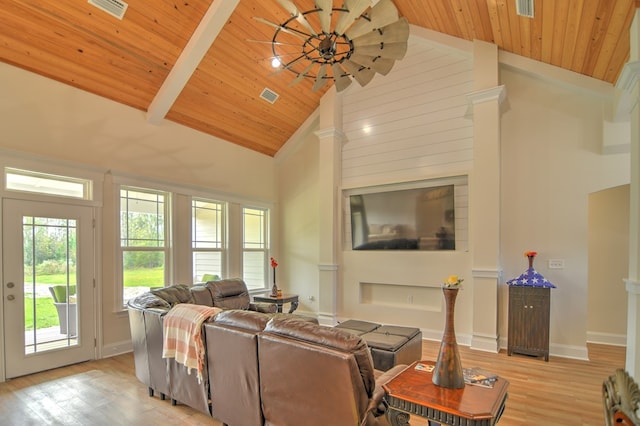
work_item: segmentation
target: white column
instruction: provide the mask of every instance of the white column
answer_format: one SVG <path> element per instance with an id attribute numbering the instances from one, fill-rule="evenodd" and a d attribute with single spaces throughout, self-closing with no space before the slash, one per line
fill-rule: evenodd
<path id="1" fill-rule="evenodd" d="M 631 124 L 630 186 L 629 277 L 624 281 L 628 293 L 627 324 L 626 369 L 630 375 L 637 378 L 640 373 L 640 277 L 639 271 L 640 267 L 640 109 L 637 104 L 640 99 L 640 91 L 637 84 L 640 79 L 640 10 L 636 9 L 634 20 L 630 32 L 630 62 L 626 64 L 622 73 L 616 85 L 622 92 L 618 100 L 618 109 L 628 106 Z"/>
<path id="2" fill-rule="evenodd" d="M 499 351 L 498 321 L 498 299 L 500 231 L 500 105 L 506 95 L 505 86 L 498 86 L 498 58 L 497 45 L 474 40 L 474 92 L 468 95 L 473 122 L 474 134 L 474 148 L 473 155 L 474 167 L 469 180 L 469 202 L 473 289 L 473 323 L 471 348 L 493 352 Z"/>
<path id="3" fill-rule="evenodd" d="M 320 124 L 319 129 L 316 133 L 319 139 L 319 174 L 318 178 L 319 186 L 319 232 L 321 236 L 319 246 L 319 283 L 318 318 L 320 323 L 326 325 L 335 325 L 337 321 L 337 316 L 339 289 L 339 261 L 341 228 L 340 223 L 341 199 L 340 195 L 341 181 L 341 151 L 344 138 L 342 131 L 342 99 L 333 88 L 322 97 L 320 105 Z"/>

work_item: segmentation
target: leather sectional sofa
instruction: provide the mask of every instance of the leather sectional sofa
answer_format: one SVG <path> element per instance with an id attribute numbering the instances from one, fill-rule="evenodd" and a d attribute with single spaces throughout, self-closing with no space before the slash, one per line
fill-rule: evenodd
<path id="1" fill-rule="evenodd" d="M 149 387 L 149 394 L 159 393 L 161 398 L 170 397 L 173 404 L 179 402 L 211 415 L 225 424 L 233 426 L 304 424 L 309 425 L 388 425 L 384 412 L 382 385 L 404 369 L 406 365 L 398 365 L 385 372 L 375 370 L 370 351 L 364 339 L 348 331 L 318 325 L 317 320 L 297 315 L 275 313 L 275 306 L 268 304 L 259 306 L 249 303 L 244 281 L 235 279 L 209 282 L 191 287 L 175 286 L 154 290 L 131 301 L 129 307 L 136 376 Z M 224 311 L 202 325 L 206 350 L 205 379 L 199 384 L 194 373 L 188 374 L 185 367 L 170 359 L 162 359 L 162 318 L 176 303 L 191 303 L 222 307 Z"/>
<path id="2" fill-rule="evenodd" d="M 226 279 L 197 284 L 191 287 L 184 285 L 178 285 L 152 290 L 129 301 L 128 306 L 129 318 L 134 355 L 135 370 L 137 378 L 148 386 L 150 395 L 159 394 L 161 399 L 170 397 L 174 405 L 179 402 L 205 413 L 210 413 L 208 380 L 199 383 L 195 374 L 190 374 L 185 367 L 174 360 L 162 358 L 163 332 L 162 325 L 164 317 L 175 304 L 186 303 L 219 307 L 224 309 L 252 310 L 275 314 L 277 308 L 276 304 L 252 304 L 245 283 L 240 279 Z M 206 370 L 202 376 L 207 377 Z"/>

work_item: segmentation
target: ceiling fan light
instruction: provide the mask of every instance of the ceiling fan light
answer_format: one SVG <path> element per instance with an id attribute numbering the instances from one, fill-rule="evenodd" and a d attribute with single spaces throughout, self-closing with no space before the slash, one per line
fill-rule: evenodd
<path id="1" fill-rule="evenodd" d="M 281 62 L 278 57 L 274 57 L 271 62 L 271 66 L 274 68 L 278 68 L 281 64 Z"/>

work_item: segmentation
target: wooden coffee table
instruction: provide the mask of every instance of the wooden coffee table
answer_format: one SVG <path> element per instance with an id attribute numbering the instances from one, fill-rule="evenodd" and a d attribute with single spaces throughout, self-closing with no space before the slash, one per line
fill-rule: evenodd
<path id="1" fill-rule="evenodd" d="M 420 361 L 412 363 L 409 367 L 383 386 L 386 394 L 385 398 L 389 406 L 387 417 L 393 426 L 409 425 L 409 415 L 416 415 L 429 419 L 429 425 L 441 424 L 448 425 L 472 425 L 491 426 L 498 422 L 503 411 L 507 397 L 508 381 L 499 377 L 492 388 L 468 385 L 460 389 L 450 389 L 441 387 L 432 383 L 432 373 L 415 369 L 416 364 L 434 365 L 434 361 Z"/>

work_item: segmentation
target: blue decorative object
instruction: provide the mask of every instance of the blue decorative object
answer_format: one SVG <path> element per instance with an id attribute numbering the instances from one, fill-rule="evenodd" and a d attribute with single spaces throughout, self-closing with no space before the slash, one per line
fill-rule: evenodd
<path id="1" fill-rule="evenodd" d="M 527 286 L 549 288 L 556 288 L 556 286 L 549 281 L 539 273 L 533 268 L 533 259 L 537 253 L 535 252 L 526 252 L 525 254 L 529 260 L 529 268 L 522 274 L 518 277 L 507 281 L 507 285 L 512 286 Z"/>

